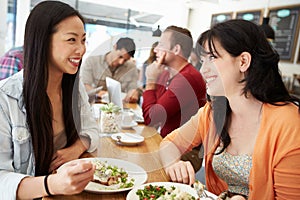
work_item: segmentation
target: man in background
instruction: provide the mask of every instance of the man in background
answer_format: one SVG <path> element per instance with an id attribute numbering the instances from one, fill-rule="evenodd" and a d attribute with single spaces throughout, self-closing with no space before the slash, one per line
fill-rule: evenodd
<path id="1" fill-rule="evenodd" d="M 164 137 L 172 131 L 179 127 L 191 118 L 206 102 L 206 85 L 200 73 L 193 65 L 188 62 L 188 56 L 189 58 L 193 46 L 193 42 L 191 34 L 189 30 L 175 26 L 169 26 L 162 34 L 158 45 L 154 50 L 156 54 L 156 61 L 147 67 L 146 72 L 146 83 L 145 90 L 143 94 L 143 102 L 142 107 L 145 124 L 160 129 L 161 136 Z M 202 159 L 198 156 L 200 147 L 188 153 L 181 159 L 190 161 L 196 171 L 201 167 Z"/>
<path id="2" fill-rule="evenodd" d="M 0 58 L 0 80 L 4 79 L 14 74 L 22 69 L 23 69 L 23 47 L 14 47 L 8 51 L 1 57 Z"/>
<path id="3" fill-rule="evenodd" d="M 112 50 L 104 55 L 100 55 L 92 56 L 88 57 L 82 64 L 80 72 L 81 79 L 84 84 L 87 91 L 88 92 L 98 87 L 102 86 L 103 90 L 107 90 L 106 85 L 106 77 L 109 77 L 118 81 L 121 83 L 121 88 L 122 92 L 127 93 L 131 96 L 132 91 L 137 88 L 138 75 L 138 71 L 135 64 L 132 60 L 134 56 L 136 47 L 133 39 L 127 37 L 125 38 L 121 38 L 117 41 Z M 139 99 L 131 99 L 131 102 L 135 102 Z"/>
<path id="4" fill-rule="evenodd" d="M 161 134 L 163 138 L 169 133 L 180 126 L 188 120 L 189 120 L 192 115 L 196 114 L 197 110 L 206 103 L 206 85 L 199 71 L 192 65 L 187 60 L 190 55 L 193 43 L 191 34 L 189 30 L 174 26 L 169 26 L 162 34 L 158 46 L 154 49 L 157 58 L 155 62 L 148 66 L 146 70 L 146 86 L 143 95 L 143 113 L 146 125 L 157 126 L 161 126 Z"/>

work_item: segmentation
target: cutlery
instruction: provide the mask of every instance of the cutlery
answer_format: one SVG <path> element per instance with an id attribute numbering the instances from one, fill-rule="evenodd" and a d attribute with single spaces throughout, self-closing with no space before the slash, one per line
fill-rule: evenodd
<path id="1" fill-rule="evenodd" d="M 199 197 L 199 198 L 203 198 L 208 199 L 215 200 L 215 199 L 207 194 L 204 188 L 206 187 L 202 184 L 202 183 L 197 180 L 196 180 L 194 184 L 193 185 L 193 186 L 197 193 Z"/>
<path id="2" fill-rule="evenodd" d="M 117 135 L 117 139 L 116 143 L 120 145 L 122 145 L 121 138 L 121 136 L 119 135 Z"/>

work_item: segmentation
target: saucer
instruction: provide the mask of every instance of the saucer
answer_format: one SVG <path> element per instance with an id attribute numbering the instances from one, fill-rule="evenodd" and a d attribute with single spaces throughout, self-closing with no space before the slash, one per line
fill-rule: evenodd
<path id="1" fill-rule="evenodd" d="M 144 123 L 144 119 L 142 115 L 138 115 L 136 113 L 134 118 L 137 123 Z"/>
<path id="2" fill-rule="evenodd" d="M 144 137 L 143 136 L 131 133 L 118 133 L 111 135 L 111 138 L 117 142 L 117 144 L 124 145 L 129 145 L 127 146 L 136 145 L 144 141 Z"/>
<path id="3" fill-rule="evenodd" d="M 121 128 L 124 129 L 129 129 L 133 127 L 138 125 L 139 124 L 135 121 L 133 121 L 129 124 L 125 124 L 121 123 Z"/>
<path id="4" fill-rule="evenodd" d="M 143 113 L 141 109 L 134 109 L 128 108 L 124 108 L 124 111 L 130 112 L 134 113 L 134 121 L 136 121 L 138 123 L 144 123 Z"/>

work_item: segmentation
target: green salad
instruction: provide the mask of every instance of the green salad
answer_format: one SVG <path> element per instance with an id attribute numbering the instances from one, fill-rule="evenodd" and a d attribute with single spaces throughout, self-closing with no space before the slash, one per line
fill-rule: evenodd
<path id="1" fill-rule="evenodd" d="M 186 192 L 180 191 L 180 189 L 174 186 L 169 187 L 171 188 L 166 188 L 165 186 L 161 186 L 153 185 L 150 184 L 143 187 L 145 188 L 142 189 L 138 189 L 136 193 L 139 197 L 139 200 L 196 200 L 196 198 Z"/>
<path id="2" fill-rule="evenodd" d="M 99 183 L 103 185 L 110 186 L 112 187 L 108 187 L 105 189 L 114 189 L 129 188 L 134 186 L 134 179 L 129 177 L 128 178 L 128 173 L 122 168 L 108 164 L 105 160 L 105 162 L 98 160 L 96 160 L 93 162 L 96 166 L 93 182 Z"/>

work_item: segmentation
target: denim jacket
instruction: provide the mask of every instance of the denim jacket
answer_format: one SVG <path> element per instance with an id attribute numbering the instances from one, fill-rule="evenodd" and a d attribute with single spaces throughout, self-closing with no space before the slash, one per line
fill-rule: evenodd
<path id="1" fill-rule="evenodd" d="M 31 137 L 26 121 L 26 112 L 24 103 L 22 90 L 23 88 L 23 70 L 7 79 L 0 81 L 0 199 L 10 200 L 11 199 L 16 199 L 16 192 L 21 179 L 27 176 L 34 176 L 35 172 L 35 160 Z M 78 135 L 88 137 L 90 140 L 90 146 L 88 150 L 90 152 L 95 150 L 98 139 L 98 127 L 94 118 L 93 118 L 89 103 L 88 102 L 88 97 L 83 86 L 82 82 L 79 89 L 80 96 L 81 122 L 82 131 Z"/>

